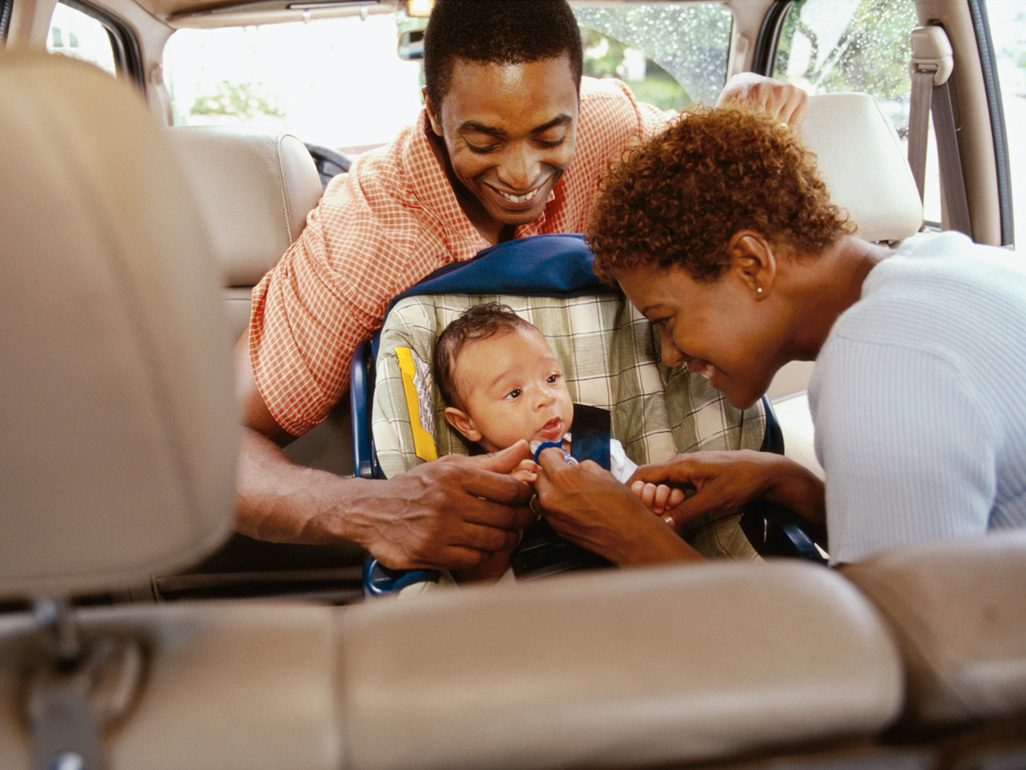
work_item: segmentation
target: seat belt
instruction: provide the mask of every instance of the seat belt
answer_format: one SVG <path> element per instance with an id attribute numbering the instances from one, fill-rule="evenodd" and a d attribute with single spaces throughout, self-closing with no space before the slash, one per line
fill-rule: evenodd
<path id="1" fill-rule="evenodd" d="M 944 30 L 939 25 L 914 28 L 911 33 L 911 73 L 912 83 L 908 143 L 908 160 L 922 200 L 924 196 L 929 117 L 932 113 L 936 136 L 944 205 L 946 209 L 949 229 L 960 231 L 971 237 L 971 223 L 965 187 L 965 177 L 958 148 L 957 134 L 959 130 L 950 76 L 954 65 L 952 48 Z"/>

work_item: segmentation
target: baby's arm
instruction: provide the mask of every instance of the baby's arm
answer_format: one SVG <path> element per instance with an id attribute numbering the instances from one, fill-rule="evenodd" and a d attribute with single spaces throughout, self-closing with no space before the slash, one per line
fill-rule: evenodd
<path id="1" fill-rule="evenodd" d="M 630 485 L 631 489 L 647 507 L 657 514 L 661 514 L 678 506 L 685 498 L 684 492 L 680 489 L 663 484 L 656 484 L 638 480 Z"/>

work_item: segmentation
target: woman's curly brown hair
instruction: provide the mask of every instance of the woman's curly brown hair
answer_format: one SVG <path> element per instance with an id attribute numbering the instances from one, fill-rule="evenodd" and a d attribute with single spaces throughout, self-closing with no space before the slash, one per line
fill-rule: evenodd
<path id="1" fill-rule="evenodd" d="M 816 167 L 814 154 L 805 148 L 795 132 L 767 113 L 733 106 L 712 109 L 701 106 L 687 111 L 659 135 L 628 150 L 619 163 L 613 164 L 603 186 L 586 239 L 595 255 L 594 271 L 610 283 L 616 272 L 645 265 L 682 267 L 695 281 L 716 281 L 729 266 L 728 241 L 739 230 L 752 229 L 792 254 L 817 255 L 843 234 L 854 232 L 855 226 L 831 200 Z"/>

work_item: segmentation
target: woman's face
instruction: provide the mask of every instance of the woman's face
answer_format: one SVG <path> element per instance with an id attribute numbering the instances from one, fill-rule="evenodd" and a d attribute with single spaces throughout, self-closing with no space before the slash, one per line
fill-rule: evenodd
<path id="1" fill-rule="evenodd" d="M 686 365 L 689 370 L 704 375 L 736 408 L 747 409 L 764 395 L 779 365 L 775 361 L 780 342 L 774 340 L 762 304 L 765 298 L 757 291 L 758 287 L 737 270 L 729 270 L 718 280 L 706 283 L 696 281 L 680 268 L 659 269 L 652 265 L 618 272 L 616 278 L 632 304 L 660 330 L 661 358 L 668 366 Z"/>

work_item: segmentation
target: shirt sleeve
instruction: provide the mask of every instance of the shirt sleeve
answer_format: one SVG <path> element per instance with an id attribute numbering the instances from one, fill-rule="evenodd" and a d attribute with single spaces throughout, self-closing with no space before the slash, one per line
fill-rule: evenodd
<path id="1" fill-rule="evenodd" d="M 351 358 L 357 345 L 375 333 L 390 299 L 436 266 L 437 260 L 448 251 L 428 225 L 408 208 L 395 202 L 374 178 L 355 169 L 331 183 L 298 239 L 254 290 L 249 333 L 250 357 L 256 384 L 272 416 L 285 431 L 299 436 L 324 419 L 348 388 Z"/>
<path id="2" fill-rule="evenodd" d="M 817 361 L 813 384 L 817 453 L 826 473 L 827 530 L 832 563 L 854 562 L 876 551 L 920 542 L 984 534 L 996 494 L 996 439 L 969 372 L 962 372 L 936 355 L 897 346 L 843 340 L 825 349 Z"/>

